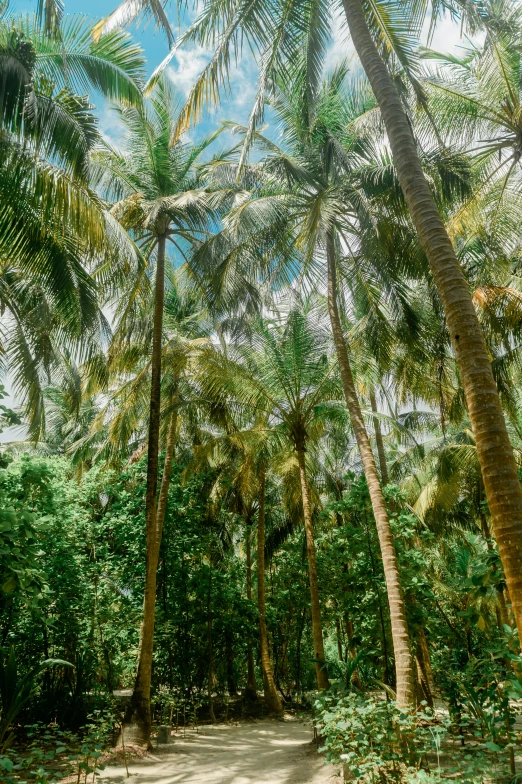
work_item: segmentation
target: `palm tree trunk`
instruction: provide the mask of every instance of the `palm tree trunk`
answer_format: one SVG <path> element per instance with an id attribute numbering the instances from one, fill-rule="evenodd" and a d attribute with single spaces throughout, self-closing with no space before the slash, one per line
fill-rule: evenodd
<path id="1" fill-rule="evenodd" d="M 311 603 L 312 627 L 317 684 L 320 690 L 329 688 L 329 681 L 325 665 L 325 659 L 320 606 L 316 560 L 316 553 L 306 471 L 304 448 L 296 444 L 300 476 L 305 530 L 306 535 Z"/>
<path id="2" fill-rule="evenodd" d="M 252 648 L 252 639 L 249 635 L 247 643 L 247 681 L 244 693 L 244 697 L 249 700 L 257 700 L 257 695 L 255 677 L 254 660 Z M 247 572 L 246 576 L 247 588 L 247 598 L 250 603 L 252 600 L 252 570 L 251 547 L 251 527 L 250 520 L 247 518 L 246 533 L 246 562 Z"/>
<path id="3" fill-rule="evenodd" d="M 277 692 L 269 653 L 266 620 L 265 576 L 265 475 L 261 470 L 260 478 L 257 547 L 257 587 L 259 618 L 259 625 L 261 656 L 261 666 L 263 677 L 265 703 L 270 714 L 282 714 L 283 710 L 281 701 Z"/>
<path id="4" fill-rule="evenodd" d="M 417 650 L 416 655 L 426 686 L 428 703 L 432 705 L 435 692 L 435 685 L 427 641 L 424 629 L 420 626 L 418 633 Z"/>
<path id="5" fill-rule="evenodd" d="M 401 584 L 393 536 L 378 474 L 368 435 L 357 396 L 339 315 L 337 299 L 335 240 L 331 232 L 327 238 L 328 291 L 328 305 L 332 329 L 345 398 L 356 438 L 367 482 L 378 534 L 387 588 L 396 671 L 397 702 L 402 706 L 414 705 L 415 700 L 415 674 L 410 647 L 405 604 Z"/>
<path id="6" fill-rule="evenodd" d="M 373 417 L 374 430 L 379 464 L 381 475 L 382 486 L 389 484 L 389 478 L 383 440 L 381 427 L 379 419 L 377 417 Z M 371 386 L 369 395 L 372 412 L 378 413 L 374 389 Z"/>
<path id="7" fill-rule="evenodd" d="M 167 436 L 164 466 L 158 502 L 156 518 L 156 532 L 158 555 L 161 543 L 171 477 L 173 460 L 177 434 L 178 411 L 177 407 L 178 399 L 177 391 L 171 400 L 174 406 L 171 414 Z"/>
<path id="8" fill-rule="evenodd" d="M 212 602 L 212 567 L 211 554 L 209 551 L 209 576 L 207 600 L 207 622 L 209 667 L 207 681 L 207 690 L 209 702 L 209 710 L 211 722 L 215 725 L 216 719 L 213 706 L 213 693 L 215 676 L 214 671 L 213 631 Z"/>
<path id="9" fill-rule="evenodd" d="M 151 718 L 150 698 L 156 591 L 156 575 L 158 563 L 159 547 L 157 524 L 157 499 L 161 388 L 161 367 L 166 236 L 162 235 L 158 236 L 151 370 L 151 382 L 146 495 L 146 567 L 143 617 L 141 632 L 139 659 L 133 694 L 125 719 L 126 724 L 136 724 L 135 733 L 136 737 L 140 742 L 150 743 Z"/>
<path id="10" fill-rule="evenodd" d="M 520 636 L 522 632 L 522 490 L 486 346 L 467 283 L 423 172 L 410 124 L 394 84 L 370 34 L 360 0 L 342 0 L 352 40 L 375 96 L 386 128 L 398 176 L 410 214 L 427 257 L 444 312 L 462 382 L 476 444 L 480 466 L 492 519 L 492 525 L 502 562 Z"/>
<path id="11" fill-rule="evenodd" d="M 353 639 L 354 635 L 354 630 L 353 623 L 346 613 L 345 620 L 345 626 L 348 639 L 348 644 L 346 649 L 346 653 L 345 657 L 347 662 L 349 657 L 352 660 L 356 658 L 357 652 Z M 357 688 L 362 689 L 362 684 L 358 668 L 355 668 L 352 673 L 351 680 L 352 682 Z"/>

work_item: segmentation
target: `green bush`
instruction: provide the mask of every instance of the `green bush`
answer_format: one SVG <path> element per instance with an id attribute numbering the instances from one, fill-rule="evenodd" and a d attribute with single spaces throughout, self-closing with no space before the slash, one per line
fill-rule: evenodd
<path id="1" fill-rule="evenodd" d="M 483 784 L 487 772 L 502 767 L 504 761 L 485 743 L 478 742 L 464 750 L 449 740 L 450 718 L 447 714 L 437 715 L 423 705 L 417 711 L 405 711 L 379 694 L 365 694 L 353 692 L 340 695 L 331 692 L 318 698 L 315 703 L 315 723 L 317 731 L 323 740 L 322 749 L 328 762 L 344 765 L 348 780 L 364 784 L 395 782 L 402 784 L 426 784 L 445 780 L 448 775 L 464 784 Z"/>
<path id="2" fill-rule="evenodd" d="M 326 752 L 327 762 L 346 764 L 355 782 L 407 781 L 425 765 L 427 755 L 435 750 L 434 740 L 445 733 L 445 728 L 435 721 L 433 714 L 426 712 L 411 713 L 400 710 L 395 703 L 378 696 L 368 696 L 356 693 L 348 693 L 340 698 L 335 695 L 325 695 L 316 701 L 316 727 L 324 742 L 322 750 Z M 416 779 L 427 781 L 426 776 Z"/>

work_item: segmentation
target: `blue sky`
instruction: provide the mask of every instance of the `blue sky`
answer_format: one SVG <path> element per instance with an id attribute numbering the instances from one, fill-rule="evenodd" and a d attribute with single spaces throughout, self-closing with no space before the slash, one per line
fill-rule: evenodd
<path id="1" fill-rule="evenodd" d="M 231 80 L 231 93 L 219 107 L 211 108 L 207 111 L 195 133 L 202 136 L 217 127 L 222 119 L 233 120 L 241 123 L 247 121 L 256 86 L 256 69 L 252 57 L 248 53 L 232 71 Z M 193 47 L 178 51 L 168 67 L 168 73 L 173 83 L 183 96 L 187 96 L 193 83 L 210 58 L 212 52 L 201 47 Z M 131 26 L 130 31 L 137 42 L 141 44 L 147 58 L 147 70 L 149 74 L 161 63 L 169 51 L 165 36 L 160 29 L 156 31 L 154 21 L 145 24 Z M 92 18 L 93 22 L 110 13 L 118 5 L 118 0 L 91 0 L 88 4 L 79 0 L 65 0 L 65 13 L 86 15 Z M 90 96 L 96 106 L 102 133 L 112 141 L 116 141 L 118 136 L 113 115 L 99 96 Z M 167 6 L 167 12 L 175 36 L 196 16 L 194 9 L 185 14 L 180 28 L 175 0 Z M 36 0 L 11 0 L 11 9 L 33 12 L 36 8 Z"/>
<path id="2" fill-rule="evenodd" d="M 252 57 L 248 52 L 231 72 L 231 95 L 223 101 L 220 106 L 209 109 L 197 129 L 189 132 L 191 136 L 206 134 L 217 127 L 223 119 L 244 123 L 247 121 L 256 89 L 257 70 Z M 169 66 L 168 74 L 181 94 L 186 97 L 194 81 L 210 58 L 211 52 L 200 47 L 194 47 L 178 51 Z M 162 31 L 155 31 L 154 22 L 131 30 L 135 39 L 143 46 L 148 62 L 148 73 L 152 72 L 168 53 L 168 45 Z M 326 68 L 330 69 L 341 60 L 352 56 L 353 50 L 348 40 L 345 27 L 340 16 L 338 22 L 333 25 L 333 36 L 326 60 Z M 65 0 L 65 14 L 80 14 L 92 17 L 93 22 L 108 14 L 116 7 L 118 0 L 92 0 L 87 4 L 78 0 Z M 432 45 L 435 50 L 454 53 L 461 44 L 459 27 L 446 19 L 438 26 Z M 96 106 L 101 131 L 113 144 L 118 142 L 118 128 L 113 114 L 100 96 L 90 96 Z M 11 0 L 11 10 L 15 12 L 35 12 L 37 0 Z M 175 33 L 179 31 L 175 0 L 172 0 L 167 12 Z M 0 442 L 18 437 L 10 427 L 0 434 Z M 10 394 L 3 404 L 16 406 L 17 402 Z M 11 386 L 9 376 L 2 379 L 9 394 Z M 220 146 L 228 146 L 230 139 L 221 136 Z M 273 137 L 277 135 L 276 128 L 269 128 L 266 133 Z"/>
<path id="3" fill-rule="evenodd" d="M 206 134 L 218 126 L 222 118 L 243 123 L 247 121 L 255 93 L 257 70 L 251 55 L 246 49 L 241 60 L 231 73 L 231 95 L 223 100 L 220 106 L 209 108 L 198 128 L 191 135 Z M 181 94 L 187 96 L 194 81 L 210 58 L 212 52 L 201 47 L 193 47 L 186 49 L 178 50 L 168 69 L 168 74 Z M 166 38 L 161 31 L 156 31 L 154 23 L 150 21 L 149 25 L 130 28 L 133 36 L 143 47 L 148 63 L 148 73 L 152 72 L 168 53 Z M 353 56 L 353 49 L 348 39 L 343 21 L 339 15 L 339 21 L 332 26 L 334 31 L 326 62 L 326 68 L 330 69 L 342 59 Z M 118 0 L 92 0 L 87 4 L 78 0 L 65 0 L 65 12 L 69 14 L 79 14 L 91 16 L 94 21 L 107 15 L 116 7 Z M 453 51 L 461 43 L 459 27 L 449 20 L 445 20 L 438 26 L 433 42 L 433 48 L 442 51 Z M 117 141 L 118 133 L 114 118 L 109 109 L 98 96 L 91 96 L 98 112 L 101 132 L 113 142 Z M 173 0 L 166 9 L 175 34 L 180 31 L 177 3 Z M 26 11 L 35 11 L 37 0 L 12 0 L 12 7 Z M 182 18 L 182 25 L 191 22 L 197 11 L 189 9 Z"/>

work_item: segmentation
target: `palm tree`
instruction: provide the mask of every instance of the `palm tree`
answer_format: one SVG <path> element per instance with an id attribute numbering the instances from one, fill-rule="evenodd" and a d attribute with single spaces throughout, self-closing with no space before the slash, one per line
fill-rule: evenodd
<path id="1" fill-rule="evenodd" d="M 516 198 L 521 186 L 522 83 L 519 52 L 517 46 L 522 28 L 522 22 L 518 5 L 507 2 L 487 6 L 488 18 L 486 38 L 480 45 L 470 43 L 461 56 L 449 56 L 432 51 L 424 52 L 429 68 L 423 83 L 427 90 L 439 133 L 446 144 L 470 151 L 476 171 L 476 185 L 470 198 L 455 215 L 449 225 L 450 234 L 458 244 L 463 233 L 476 223 L 487 226 L 487 235 L 501 237 L 504 243 L 517 241 L 519 225 L 517 214 Z"/>
<path id="2" fill-rule="evenodd" d="M 126 34 L 118 33 L 105 38 L 94 48 L 84 21 L 77 19 L 65 28 L 60 43 L 45 36 L 32 19 L 0 20 L 0 125 L 0 191 L 2 204 L 0 214 L 1 301 L 8 314 L 4 320 L 2 339 L 17 393 L 25 404 L 32 438 L 37 439 L 44 429 L 43 385 L 60 369 L 68 351 L 78 351 L 80 361 L 99 349 L 109 330 L 96 299 L 97 289 L 92 273 L 102 257 L 111 259 L 115 274 L 124 257 L 126 266 L 139 260 L 131 242 L 88 186 L 90 155 L 95 144 L 101 142 L 91 104 L 81 93 L 90 86 L 111 97 L 118 97 L 128 102 L 141 102 L 143 55 Z"/>
<path id="3" fill-rule="evenodd" d="M 518 628 L 522 630 L 522 492 L 501 405 L 484 339 L 467 283 L 423 168 L 411 123 L 388 64 L 392 58 L 403 67 L 421 101 L 425 101 L 412 64 L 413 44 L 421 29 L 424 13 L 416 3 L 405 3 L 400 7 L 374 4 L 367 10 L 359 0 L 343 0 L 343 9 L 352 41 L 376 99 L 388 137 L 399 182 L 421 244 L 424 249 L 447 323 L 477 444 L 478 454 L 494 530 L 512 597 Z M 314 94 L 320 74 L 331 21 L 330 3 L 274 3 L 268 12 L 264 0 L 247 4 L 208 0 L 199 18 L 180 38 L 177 45 L 197 42 L 206 46 L 216 44 L 214 55 L 194 84 L 175 131 L 174 139 L 199 117 L 207 99 L 217 102 L 223 85 L 227 85 L 231 50 L 247 41 L 253 51 L 259 53 L 260 78 L 258 94 L 251 113 L 242 162 L 263 116 L 265 90 L 281 66 L 295 61 L 304 51 L 307 64 L 307 94 Z M 491 13 L 487 7 L 475 12 L 456 1 L 453 11 L 473 20 L 474 24 L 488 24 Z M 174 47 L 148 83 L 152 85 L 176 51 Z M 438 6 L 434 11 L 434 22 L 440 11 Z"/>
<path id="4" fill-rule="evenodd" d="M 423 170 L 411 125 L 395 85 L 374 41 L 360 0 L 342 0 L 351 37 L 380 109 L 389 140 L 399 181 L 415 227 L 426 254 L 443 309 L 455 354 L 477 447 L 477 452 L 492 520 L 493 529 L 504 568 L 519 632 L 522 633 L 522 489 L 486 346 L 468 286 Z"/>
<path id="5" fill-rule="evenodd" d="M 329 354 L 330 344 L 328 334 L 322 326 L 316 324 L 317 316 L 308 302 L 301 307 L 294 307 L 289 312 L 284 326 L 259 319 L 255 324 L 249 340 L 236 344 L 234 354 L 225 355 L 216 351 L 210 353 L 202 365 L 205 369 L 205 377 L 201 379 L 202 385 L 210 394 L 228 396 L 255 417 L 261 417 L 257 432 L 264 433 L 281 445 L 290 444 L 295 452 L 293 467 L 297 472 L 307 545 L 313 637 L 317 682 L 320 689 L 328 688 L 328 678 L 324 664 L 325 660 L 310 487 L 307 469 L 307 451 L 327 419 L 342 414 L 337 403 L 340 391 L 334 371 L 336 367 Z M 264 524 L 264 518 L 263 493 L 260 494 L 260 522 Z M 259 484 L 263 487 L 263 473 Z"/>
<path id="6" fill-rule="evenodd" d="M 270 653 L 266 615 L 265 566 L 265 520 L 267 467 L 270 461 L 270 455 L 266 448 L 265 439 L 259 431 L 260 423 L 258 413 L 255 419 L 256 429 L 248 431 L 248 424 L 252 425 L 252 412 L 238 410 L 235 399 L 224 399 L 220 385 L 212 390 L 205 381 L 202 387 L 202 402 L 210 422 L 222 430 L 218 437 L 214 435 L 203 444 L 194 449 L 194 465 L 200 468 L 208 461 L 214 470 L 219 471 L 212 493 L 214 497 L 218 496 L 223 505 L 228 495 L 228 505 L 244 519 L 246 532 L 247 599 L 252 600 L 251 551 L 252 524 L 257 516 L 257 601 L 259 617 L 259 636 L 264 696 L 265 703 L 270 714 L 281 715 L 283 708 L 276 686 Z M 249 638 L 247 654 L 247 680 L 245 696 L 250 699 L 256 699 L 254 663 L 251 640 Z M 204 348 L 198 358 L 199 374 L 206 375 L 208 358 L 214 368 L 214 351 L 208 355 Z"/>
<path id="7" fill-rule="evenodd" d="M 265 572 L 265 514 L 266 492 L 266 468 L 262 465 L 259 469 L 258 484 L 259 496 L 257 530 L 257 596 L 259 615 L 259 622 L 261 657 L 261 666 L 263 678 L 265 702 L 270 713 L 280 715 L 283 711 L 281 700 L 277 692 L 269 650 L 266 617 Z"/>
<path id="8" fill-rule="evenodd" d="M 291 80 L 280 77 L 269 100 L 282 129 L 282 147 L 258 133 L 254 140 L 266 154 L 261 166 L 253 167 L 249 182 L 257 178 L 259 187 L 228 215 L 225 230 L 198 250 L 196 261 L 207 271 L 209 297 L 232 298 L 224 289 L 232 278 L 235 293 L 247 287 L 237 281 L 246 279 L 249 261 L 253 268 L 253 280 L 260 272 L 273 280 L 275 276 L 291 278 L 300 262 L 303 275 L 312 278 L 314 287 L 327 280 L 329 315 L 346 401 L 367 480 L 378 529 L 388 587 L 397 670 L 397 689 L 399 702 L 410 705 L 414 699 L 414 672 L 394 543 L 376 465 L 356 389 L 344 335 L 336 278 L 340 266 L 350 289 L 350 300 L 364 310 L 367 331 L 372 337 L 369 352 L 380 361 L 382 374 L 389 357 L 394 329 L 386 311 L 399 311 L 414 339 L 416 317 L 410 303 L 411 293 L 401 277 L 419 275 L 418 254 L 411 251 L 411 236 L 401 228 L 403 216 L 388 207 L 380 213 L 374 208 L 378 200 L 394 202 L 395 179 L 389 176 L 389 158 L 376 136 L 379 130 L 372 118 L 376 108 L 372 96 L 363 92 L 349 102 L 345 89 L 346 65 L 340 66 L 311 97 L 306 92 L 307 67 L 295 65 Z M 460 184 L 455 160 L 432 157 L 431 163 L 435 177 L 453 178 Z M 386 465 L 378 424 L 376 430 L 382 474 L 386 478 Z M 385 247 L 391 234 L 393 249 Z M 287 236 L 296 238 L 285 246 Z M 302 256 L 297 259 L 296 245 Z"/>
<path id="9" fill-rule="evenodd" d="M 215 135 L 195 146 L 180 142 L 173 146 L 169 144 L 179 105 L 167 81 L 160 81 L 146 106 L 142 108 L 119 106 L 115 109 L 125 130 L 121 153 L 101 150 L 97 157 L 96 185 L 107 198 L 117 199 L 111 213 L 135 239 L 147 260 L 149 273 L 154 262 L 155 272 L 149 408 L 146 507 L 146 573 L 144 611 L 139 660 L 132 702 L 127 715 L 127 721 L 135 721 L 142 739 L 149 742 L 151 722 L 150 696 L 157 566 L 162 532 L 162 522 L 159 516 L 166 496 L 163 488 L 157 501 L 159 444 L 161 413 L 161 391 L 165 282 L 168 258 L 166 245 L 170 243 L 183 260 L 189 246 L 203 236 L 210 221 L 216 217 L 217 196 L 199 186 L 197 163 L 202 153 L 207 150 Z M 121 309 L 112 351 L 116 351 L 132 332 L 139 287 L 145 283 L 142 277 L 129 282 L 129 292 Z M 175 435 L 174 419 L 171 436 Z"/>

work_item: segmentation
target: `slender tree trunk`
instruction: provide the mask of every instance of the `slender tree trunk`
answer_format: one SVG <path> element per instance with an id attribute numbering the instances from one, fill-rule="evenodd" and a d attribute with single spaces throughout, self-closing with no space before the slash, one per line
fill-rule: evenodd
<path id="1" fill-rule="evenodd" d="M 247 643 L 247 681 L 244 693 L 244 697 L 249 700 L 253 701 L 257 699 L 257 694 L 255 676 L 254 660 L 252 646 L 252 639 L 249 635 Z M 252 599 L 252 570 L 251 547 L 251 528 L 250 521 L 247 521 L 246 530 L 246 556 L 247 576 L 247 598 L 251 603 Z"/>
<path id="2" fill-rule="evenodd" d="M 261 470 L 260 478 L 258 524 L 257 549 L 257 585 L 261 658 L 261 666 L 263 677 L 265 703 L 270 714 L 282 714 L 283 710 L 281 701 L 277 692 L 269 651 L 266 621 L 265 577 L 265 474 Z"/>
<path id="3" fill-rule="evenodd" d="M 156 518 L 156 530 L 158 554 L 161 543 L 171 479 L 172 466 L 177 435 L 178 409 L 177 410 L 178 396 L 176 391 L 172 399 L 174 407 L 171 413 L 167 437 L 164 466 L 158 502 Z"/>
<path id="4" fill-rule="evenodd" d="M 355 659 L 357 654 L 356 647 L 353 640 L 354 632 L 353 623 L 347 614 L 345 617 L 345 624 L 348 641 L 346 652 L 346 662 L 348 658 Z M 353 671 L 351 678 L 352 682 L 357 688 L 362 689 L 362 684 L 358 668 Z"/>
<path id="5" fill-rule="evenodd" d="M 328 286 L 328 305 L 332 329 L 345 398 L 356 438 L 368 487 L 377 529 L 387 588 L 396 671 L 397 700 L 399 704 L 404 706 L 413 705 L 415 701 L 415 675 L 408 631 L 406 612 L 393 536 L 378 474 L 368 435 L 357 396 L 340 319 L 337 299 L 335 239 L 330 232 L 327 238 Z"/>
<path id="6" fill-rule="evenodd" d="M 166 235 L 158 236 L 151 371 L 151 382 L 146 495 L 146 567 L 143 617 L 141 632 L 139 659 L 133 694 L 125 719 L 126 724 L 136 724 L 136 738 L 150 745 L 151 716 L 150 701 L 156 591 L 156 576 L 159 552 L 159 544 L 157 532 L 157 499 L 160 417 L 161 387 L 161 364 L 164 294 L 165 255 Z"/>
<path id="7" fill-rule="evenodd" d="M 416 656 L 421 672 L 425 688 L 426 697 L 428 702 L 432 707 L 435 693 L 435 685 L 427 641 L 424 628 L 420 627 L 418 631 L 417 650 Z"/>
<path id="8" fill-rule="evenodd" d="M 389 478 L 381 427 L 379 419 L 377 417 L 373 417 L 374 430 L 378 457 L 381 476 L 382 486 L 389 484 Z M 374 389 L 373 386 L 370 390 L 370 404 L 373 412 L 378 413 Z"/>
<path id="9" fill-rule="evenodd" d="M 207 600 L 207 621 L 209 667 L 207 681 L 207 688 L 209 703 L 209 710 L 211 722 L 215 725 L 216 719 L 213 706 L 213 692 L 215 676 L 214 671 L 213 635 L 212 599 L 212 569 L 211 554 L 209 551 L 209 578 Z"/>
<path id="10" fill-rule="evenodd" d="M 341 625 L 339 619 L 340 618 L 336 618 L 336 637 L 338 653 L 338 657 L 341 662 L 343 661 L 343 651 L 341 633 Z"/>
<path id="11" fill-rule="evenodd" d="M 342 0 L 352 40 L 380 108 L 390 144 L 400 184 L 421 243 L 425 251 L 445 315 L 466 400 L 477 448 L 478 457 L 492 519 L 492 525 L 502 562 L 520 636 L 522 632 L 522 490 L 485 342 L 467 283 L 423 172 L 410 124 L 395 86 L 370 34 L 360 0 Z"/>
<path id="12" fill-rule="evenodd" d="M 230 697 L 236 697 L 238 693 L 235 674 L 233 636 L 230 628 L 226 628 L 225 633 L 225 648 L 226 658 L 227 684 L 228 692 Z"/>
<path id="13" fill-rule="evenodd" d="M 295 690 L 298 695 L 301 690 L 301 651 L 302 639 L 306 617 L 306 608 L 305 608 L 298 624 L 296 647 L 296 671 Z"/>
<path id="14" fill-rule="evenodd" d="M 325 659 L 318 582 L 315 545 L 305 461 L 305 452 L 303 446 L 296 445 L 300 476 L 305 530 L 306 535 L 311 605 L 312 627 L 317 684 L 319 689 L 328 689 L 330 685 L 325 665 Z"/>

